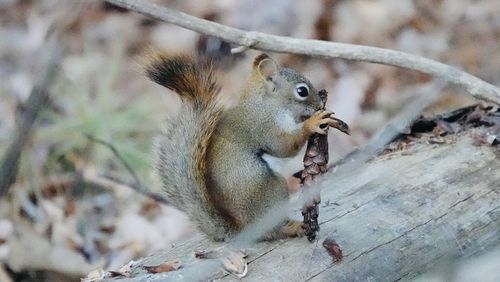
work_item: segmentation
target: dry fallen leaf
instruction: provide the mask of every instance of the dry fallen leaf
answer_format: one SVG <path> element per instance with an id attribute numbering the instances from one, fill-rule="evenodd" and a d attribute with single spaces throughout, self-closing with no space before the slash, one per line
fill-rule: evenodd
<path id="1" fill-rule="evenodd" d="M 156 266 L 144 266 L 145 269 L 150 273 L 160 273 L 173 271 L 178 270 L 181 266 L 180 262 L 178 261 L 168 261 Z"/>
<path id="2" fill-rule="evenodd" d="M 106 273 L 106 277 L 124 277 L 129 278 L 131 277 L 131 273 L 127 272 L 121 273 L 123 272 L 115 271 L 109 271 Z"/>
<path id="3" fill-rule="evenodd" d="M 105 272 L 102 268 L 100 269 L 96 269 L 88 273 L 86 277 L 81 279 L 81 282 L 93 282 L 101 280 L 105 278 Z"/>
<path id="4" fill-rule="evenodd" d="M 236 251 L 230 250 L 224 248 L 220 248 L 220 249 L 212 251 L 195 251 L 195 257 L 199 259 L 213 259 L 220 258 L 222 264 L 225 270 L 231 274 L 239 278 L 246 276 L 248 270 L 247 259 L 246 261 L 247 256 L 244 252 L 240 250 Z"/>
<path id="5" fill-rule="evenodd" d="M 235 251 L 228 251 L 221 257 L 221 261 L 226 271 L 227 271 L 231 274 L 239 278 L 242 278 L 246 276 L 248 269 L 247 261 L 246 259 L 247 255 L 240 251 L 233 252 Z"/>
<path id="6" fill-rule="evenodd" d="M 329 237 L 327 237 L 323 242 L 323 247 L 328 251 L 329 255 L 333 258 L 333 262 L 338 262 L 342 260 L 343 256 L 342 251 L 340 247 L 337 242 L 333 239 Z"/>
<path id="7" fill-rule="evenodd" d="M 109 271 L 106 273 L 106 277 L 125 277 L 130 278 L 132 275 L 132 268 L 136 262 L 133 259 L 126 264 L 122 266 L 117 270 L 119 271 Z"/>

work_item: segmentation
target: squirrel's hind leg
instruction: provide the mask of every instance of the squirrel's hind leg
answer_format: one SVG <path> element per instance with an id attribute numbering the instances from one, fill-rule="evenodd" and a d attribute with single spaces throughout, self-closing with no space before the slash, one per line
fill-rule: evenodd
<path id="1" fill-rule="evenodd" d="M 305 234 L 305 230 L 303 226 L 303 222 L 295 220 L 288 220 L 282 225 L 278 226 L 268 233 L 261 238 L 262 241 L 269 241 L 289 238 L 292 237 L 301 237 Z"/>

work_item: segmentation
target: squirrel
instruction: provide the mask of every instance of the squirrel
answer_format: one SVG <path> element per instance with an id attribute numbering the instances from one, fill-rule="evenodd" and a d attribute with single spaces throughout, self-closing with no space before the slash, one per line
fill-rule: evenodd
<path id="1" fill-rule="evenodd" d="M 146 75 L 153 81 L 177 93 L 181 99 L 180 113 L 168 120 L 156 142 L 155 149 L 157 160 L 156 166 L 167 200 L 174 206 L 187 214 L 205 234 L 217 241 L 228 240 L 269 210 L 279 201 L 288 199 L 287 181 L 284 177 L 273 172 L 263 158 L 263 153 L 278 157 L 290 157 L 296 155 L 313 133 L 326 134 L 328 125 L 333 125 L 332 112 L 323 110 L 324 106 L 317 91 L 308 79 L 296 70 L 278 66 L 266 53 L 255 57 L 250 75 L 242 88 L 239 102 L 233 108 L 225 109 L 221 102 L 220 93 L 221 88 L 217 80 L 214 66 L 210 60 L 198 58 L 188 55 L 172 55 L 154 54 L 145 68 Z M 286 220 L 261 239 L 268 240 L 304 235 L 302 221 Z"/>

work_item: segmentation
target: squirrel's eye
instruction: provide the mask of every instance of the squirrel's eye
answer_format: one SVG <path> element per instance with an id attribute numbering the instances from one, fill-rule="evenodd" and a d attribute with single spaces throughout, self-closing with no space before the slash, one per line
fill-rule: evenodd
<path id="1" fill-rule="evenodd" d="M 308 97 L 309 93 L 309 87 L 304 83 L 298 83 L 295 87 L 295 96 L 300 100 L 304 100 Z"/>

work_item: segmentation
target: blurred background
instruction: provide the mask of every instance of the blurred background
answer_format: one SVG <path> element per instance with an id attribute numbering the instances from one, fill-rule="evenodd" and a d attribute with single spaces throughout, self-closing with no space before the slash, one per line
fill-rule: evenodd
<path id="1" fill-rule="evenodd" d="M 43 73 L 51 35 L 59 32 L 59 44 L 65 48 L 60 70 L 50 87 L 48 103 L 42 109 L 21 155 L 18 177 L 8 193 L 0 198 L 0 281 L 75 281 L 94 268 L 116 269 L 133 259 L 150 254 L 159 249 L 174 247 L 180 238 L 187 238 L 196 231 L 183 214 L 136 192 L 131 186 L 135 179 L 108 145 L 114 148 L 132 169 L 143 186 L 155 192 L 160 186 L 154 177 L 152 143 L 166 116 L 174 113 L 179 102 L 174 94 L 146 79 L 141 70 L 144 54 L 151 49 L 163 49 L 173 53 L 187 51 L 213 57 L 220 66 L 224 94 L 237 100 L 238 91 L 250 70 L 252 58 L 260 53 L 252 50 L 232 56 L 228 43 L 168 24 L 155 21 L 100 1 L 52 0 L 0 0 L 0 154 L 5 153 L 17 130 L 32 88 Z M 300 1 L 296 0 L 173 0 L 154 1 L 199 17 L 244 29 L 300 38 L 310 38 L 390 48 L 434 59 L 463 69 L 495 85 L 500 85 L 500 3 L 496 0 L 343 0 Z M 329 93 L 329 108 L 350 125 L 352 132 L 350 137 L 334 132 L 330 132 L 331 160 L 335 160 L 363 144 L 407 103 L 423 93 L 417 91 L 433 80 L 427 75 L 392 67 L 338 60 L 329 60 L 286 54 L 269 54 L 278 62 L 301 71 L 320 89 L 325 88 Z M 475 103 L 462 89 L 449 87 L 426 113 L 434 114 Z M 301 154 L 294 160 L 271 160 L 275 168 L 288 176 L 301 168 Z"/>

